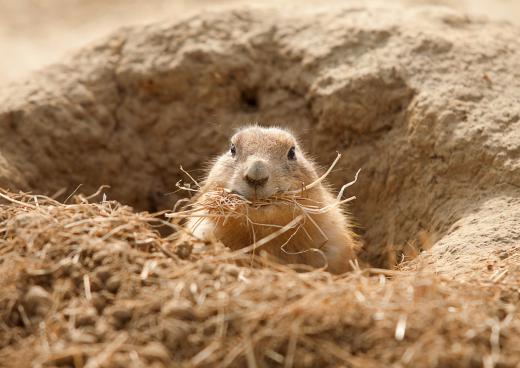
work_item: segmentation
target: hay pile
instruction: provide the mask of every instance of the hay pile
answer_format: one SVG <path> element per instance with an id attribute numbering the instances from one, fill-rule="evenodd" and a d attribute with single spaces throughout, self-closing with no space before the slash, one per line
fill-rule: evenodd
<path id="1" fill-rule="evenodd" d="M 166 226 L 161 214 L 135 213 L 129 208 L 112 201 L 93 203 L 83 196 L 73 197 L 70 204 L 61 204 L 47 197 L 2 192 L 0 218 L 0 365 L 8 367 L 40 366 L 106 367 L 225 366 L 271 366 L 300 367 L 345 365 L 354 367 L 399 366 L 515 366 L 520 360 L 520 324 L 518 309 L 520 272 L 513 257 L 507 258 L 512 265 L 501 265 L 493 279 L 471 284 L 434 275 L 416 265 L 417 271 L 364 269 L 338 278 L 322 271 L 298 273 L 289 268 L 275 265 L 257 255 L 255 265 L 241 265 L 219 244 L 175 243 L 176 235 L 161 236 L 158 228 Z"/>

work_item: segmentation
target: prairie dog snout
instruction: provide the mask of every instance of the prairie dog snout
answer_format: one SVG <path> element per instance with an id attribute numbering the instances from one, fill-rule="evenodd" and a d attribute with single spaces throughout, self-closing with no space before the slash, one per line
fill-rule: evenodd
<path id="1" fill-rule="evenodd" d="M 246 168 L 244 179 L 249 185 L 255 188 L 257 187 L 261 187 L 265 185 L 269 179 L 269 171 L 267 163 L 263 160 L 254 158 L 254 159 Z"/>

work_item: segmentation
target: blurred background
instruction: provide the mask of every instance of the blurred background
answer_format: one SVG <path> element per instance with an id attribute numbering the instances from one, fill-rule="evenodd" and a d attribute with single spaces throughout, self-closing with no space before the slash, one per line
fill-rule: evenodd
<path id="1" fill-rule="evenodd" d="M 235 6 L 283 6 L 288 4 L 292 6 L 302 6 L 344 3 L 353 3 L 351 0 L 313 0 L 168 0 L 7 0 L 0 0 L 0 83 L 4 84 L 26 76 L 34 70 L 58 60 L 67 53 L 104 35 L 121 26 L 176 19 L 204 9 L 214 9 Z M 500 21 L 508 21 L 520 25 L 520 0 L 388 0 L 402 3 L 407 6 L 430 5 L 446 6 Z M 376 2 L 374 0 L 359 0 L 354 3 Z"/>

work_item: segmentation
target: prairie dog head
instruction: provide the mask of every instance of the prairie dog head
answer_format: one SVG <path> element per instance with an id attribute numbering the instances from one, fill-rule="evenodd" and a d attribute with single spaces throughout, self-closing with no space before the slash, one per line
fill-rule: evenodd
<path id="1" fill-rule="evenodd" d="M 287 191 L 299 189 L 315 180 L 317 176 L 312 162 L 306 158 L 294 136 L 286 130 L 272 127 L 268 128 L 253 126 L 238 131 L 231 139 L 228 151 L 217 158 L 207 178 L 206 185 L 213 187 L 222 187 L 250 199 L 258 199 L 280 194 Z"/>

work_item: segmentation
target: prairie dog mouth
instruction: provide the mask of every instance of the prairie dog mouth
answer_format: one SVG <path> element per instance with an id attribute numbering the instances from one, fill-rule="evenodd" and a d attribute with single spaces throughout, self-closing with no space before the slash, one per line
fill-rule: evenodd
<path id="1" fill-rule="evenodd" d="M 236 190 L 225 190 L 229 193 L 238 196 L 248 204 L 249 206 L 257 208 L 261 207 L 274 206 L 275 204 L 270 199 L 274 195 L 268 196 L 255 196 L 251 197 L 244 194 Z"/>
<path id="2" fill-rule="evenodd" d="M 265 197 L 251 196 L 253 197 L 247 196 L 237 191 L 234 190 L 230 192 L 230 193 L 238 196 L 249 204 L 252 205 L 257 205 L 261 204 L 257 202 L 264 202 L 268 201 L 268 197 L 263 196 Z"/>

